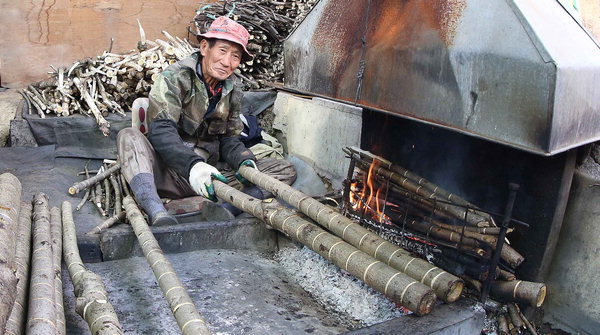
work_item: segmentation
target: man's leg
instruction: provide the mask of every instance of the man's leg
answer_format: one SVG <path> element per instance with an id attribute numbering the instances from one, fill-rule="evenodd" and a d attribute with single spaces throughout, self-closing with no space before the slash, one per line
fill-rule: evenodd
<path id="1" fill-rule="evenodd" d="M 176 224 L 177 220 L 172 216 L 168 214 L 158 194 L 157 185 L 163 184 L 164 181 L 170 179 L 168 172 L 160 163 L 160 160 L 146 137 L 138 130 L 134 128 L 125 128 L 118 133 L 117 137 L 118 155 L 122 166 L 121 170 L 133 193 L 137 201 L 148 215 L 150 225 L 159 225 Z"/>

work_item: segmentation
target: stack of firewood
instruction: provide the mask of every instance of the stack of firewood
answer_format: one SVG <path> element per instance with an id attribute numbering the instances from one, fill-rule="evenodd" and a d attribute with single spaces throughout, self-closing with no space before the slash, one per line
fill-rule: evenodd
<path id="1" fill-rule="evenodd" d="M 248 49 L 254 56 L 253 60 L 241 64 L 236 72 L 243 81 L 247 89 L 263 88 L 267 82 L 282 82 L 284 73 L 283 50 L 283 41 L 289 34 L 305 17 L 318 0 L 281 0 L 277 1 L 265 0 L 235 0 L 233 1 L 223 1 L 202 6 L 197 12 L 194 20 L 198 34 L 204 33 L 215 18 L 222 15 L 226 15 L 243 25 L 250 33 Z"/>
<path id="2" fill-rule="evenodd" d="M 147 96 L 152 84 L 156 79 L 159 73 L 171 64 L 190 55 L 196 50 L 186 41 L 162 31 L 167 40 L 158 39 L 154 41 L 146 40 L 143 30 L 140 25 L 141 40 L 138 44 L 138 48 L 125 53 L 114 53 L 106 51 L 99 56 L 78 61 L 68 67 L 52 68 L 50 79 L 32 84 L 20 92 L 27 102 L 29 113 L 36 112 L 42 119 L 48 114 L 60 116 L 68 116 L 76 113 L 95 117 L 97 124 L 104 135 L 108 136 L 110 124 L 105 118 L 110 112 L 124 115 L 135 98 Z"/>

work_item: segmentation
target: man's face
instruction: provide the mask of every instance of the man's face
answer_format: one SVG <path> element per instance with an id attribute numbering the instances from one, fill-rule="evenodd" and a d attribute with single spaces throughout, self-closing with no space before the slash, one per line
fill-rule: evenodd
<path id="1" fill-rule="evenodd" d="M 211 77 L 221 81 L 227 79 L 239 65 L 241 61 L 243 52 L 241 46 L 235 43 L 224 40 L 217 40 L 213 47 L 210 47 L 208 42 L 205 40 L 201 40 L 200 50 L 202 57 L 203 55 L 202 66 L 203 74 L 206 78 Z"/>

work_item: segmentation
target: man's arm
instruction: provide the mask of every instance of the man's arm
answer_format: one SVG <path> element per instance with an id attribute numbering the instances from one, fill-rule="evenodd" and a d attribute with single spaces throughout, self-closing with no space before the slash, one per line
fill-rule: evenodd
<path id="1" fill-rule="evenodd" d="M 231 136 L 229 137 L 222 137 L 220 140 L 220 145 L 221 155 L 230 166 L 233 170 L 237 170 L 242 162 L 249 159 L 256 161 L 254 154 L 247 148 L 243 144 L 238 136 Z"/>
<path id="2" fill-rule="evenodd" d="M 204 160 L 190 148 L 186 146 L 178 133 L 176 124 L 171 119 L 156 119 L 149 125 L 148 139 L 155 150 L 167 166 L 175 170 L 178 174 L 187 179 L 189 178 L 189 172 L 193 165 L 199 161 Z"/>
<path id="3" fill-rule="evenodd" d="M 167 70 L 162 73 L 152 87 L 149 96 L 150 101 L 149 110 L 149 115 L 151 122 L 149 126 L 148 139 L 157 153 L 168 167 L 173 169 L 184 178 L 189 178 L 189 171 L 196 162 L 204 160 L 191 149 L 185 145 L 178 131 L 177 123 L 181 115 L 182 109 L 182 94 L 185 89 L 179 81 L 182 73 L 173 73 Z"/>

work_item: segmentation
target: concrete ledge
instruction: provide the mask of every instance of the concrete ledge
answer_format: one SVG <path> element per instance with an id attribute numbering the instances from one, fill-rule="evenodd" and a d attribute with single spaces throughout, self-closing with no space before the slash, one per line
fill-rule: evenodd
<path id="1" fill-rule="evenodd" d="M 372 326 L 345 333 L 348 335 L 370 335 L 383 334 L 409 335 L 432 334 L 438 335 L 475 334 L 480 334 L 484 326 L 485 312 L 483 308 L 479 307 L 472 301 L 464 299 L 454 303 L 437 305 L 429 315 L 419 317 L 412 315 L 398 318 Z"/>
<path id="2" fill-rule="evenodd" d="M 225 249 L 248 250 L 263 252 L 271 252 L 277 250 L 277 235 L 275 231 L 267 229 L 264 223 L 256 219 L 239 219 L 222 222 L 205 222 L 183 223 L 175 226 L 151 227 L 153 233 L 164 253 L 169 254 L 210 249 Z M 107 261 L 128 258 L 138 256 L 143 256 L 140 246 L 132 229 L 129 225 L 121 225 L 104 232 L 99 239 L 101 257 L 96 261 Z"/>

